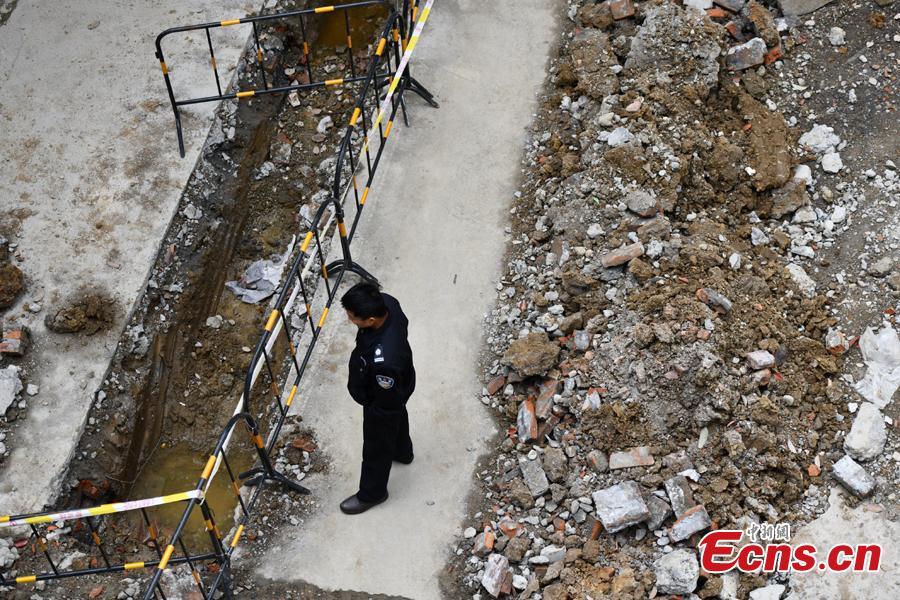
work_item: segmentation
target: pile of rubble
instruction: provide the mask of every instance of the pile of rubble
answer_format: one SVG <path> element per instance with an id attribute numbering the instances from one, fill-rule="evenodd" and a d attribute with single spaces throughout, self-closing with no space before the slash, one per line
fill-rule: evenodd
<path id="1" fill-rule="evenodd" d="M 526 176 L 514 203 L 509 269 L 497 286 L 499 303 L 487 320 L 489 356 L 482 402 L 496 411 L 509 431 L 479 478 L 484 501 L 457 543 L 458 570 L 474 597 L 565 598 L 674 596 L 780 598 L 785 581 L 754 574 L 715 576 L 700 572 L 695 547 L 703 533 L 714 528 L 745 529 L 753 523 L 809 521 L 828 505 L 823 483 L 833 477 L 859 498 L 869 496 L 887 474 L 885 463 L 858 464 L 884 455 L 886 419 L 872 402 L 849 408 L 844 400 L 855 395 L 841 375 L 842 357 L 856 340 L 843 334 L 830 306 L 839 289 L 821 290 L 807 271 L 820 250 L 833 244 L 858 200 L 852 184 L 838 184 L 836 194 L 814 184 L 819 174 L 840 172 L 842 142 L 829 126 L 799 132 L 760 90 L 778 74 L 781 56 L 795 46 L 800 34 L 758 2 L 649 2 L 575 3 L 526 156 Z M 892 164 L 883 176 L 887 186 L 895 180 Z"/>

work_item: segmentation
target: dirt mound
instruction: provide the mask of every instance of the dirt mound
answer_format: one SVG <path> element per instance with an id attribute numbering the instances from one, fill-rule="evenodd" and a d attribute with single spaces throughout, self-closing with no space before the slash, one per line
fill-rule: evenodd
<path id="1" fill-rule="evenodd" d="M 817 245 L 801 226 L 808 218 L 808 184 L 797 164 L 807 161 L 791 126 L 773 104 L 757 100 L 723 65 L 728 45 L 726 30 L 701 12 L 653 1 L 640 6 L 645 18 L 639 27 L 619 19 L 613 27 L 575 32 L 562 49 L 527 152 L 525 181 L 514 205 L 514 243 L 491 326 L 491 356 L 485 381 L 507 384 L 487 386 L 483 401 L 498 412 L 508 435 L 482 477 L 485 502 L 471 523 L 475 530 L 499 529 L 493 550 L 507 558 L 522 589 L 562 598 L 580 588 L 576 572 L 611 566 L 605 577 L 614 596 L 644 597 L 653 586 L 653 561 L 683 541 L 711 527 L 742 528 L 744 523 L 808 518 L 823 470 L 829 467 L 845 421 L 840 374 L 842 358 L 826 350 L 825 335 L 837 324 L 829 298 L 805 277 Z M 520 378 L 500 356 L 538 334 L 560 347 L 556 368 L 548 364 L 546 377 Z M 647 501 L 650 515 L 638 525 L 604 512 L 595 495 L 614 497 L 641 515 Z M 697 517 L 686 536 L 674 526 L 688 508 Z M 462 577 L 472 588 L 489 587 L 477 574 Z M 471 556 L 462 568 L 474 574 L 484 565 Z M 536 526 L 514 534 L 506 520 Z M 548 561 L 525 561 L 523 552 L 528 549 Z M 679 490 L 690 494 L 690 506 L 683 505 Z M 742 586 L 759 584 L 745 576 Z"/>
<path id="2" fill-rule="evenodd" d="M 52 331 L 59 333 L 82 333 L 90 335 L 109 329 L 115 321 L 115 301 L 101 294 L 88 294 L 78 298 L 68 305 L 48 314 L 45 319 L 45 325 Z"/>

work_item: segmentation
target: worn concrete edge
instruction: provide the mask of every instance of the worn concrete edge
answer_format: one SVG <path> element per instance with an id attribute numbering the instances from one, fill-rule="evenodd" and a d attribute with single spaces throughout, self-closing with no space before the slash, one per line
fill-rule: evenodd
<path id="1" fill-rule="evenodd" d="M 90 393 L 92 407 L 99 390 L 115 368 L 115 355 L 147 292 L 150 279 L 164 251 L 164 242 L 168 238 L 173 222 L 183 206 L 188 185 L 194 180 L 198 167 L 203 163 L 213 129 L 217 126 L 221 127 L 223 123 L 219 113 L 220 101 L 212 111 L 212 117 L 201 146 L 189 175 L 184 181 L 178 198 L 166 220 L 166 224 L 162 234 L 158 240 L 153 260 L 148 264 L 137 294 L 123 317 L 118 333 L 116 345 L 112 352 L 97 388 Z M 51 478 L 47 499 L 42 507 L 35 507 L 36 511 L 42 511 L 52 507 L 58 503 L 63 493 L 65 479 L 69 475 L 72 462 L 78 449 L 90 415 L 90 406 L 84 413 L 78 428 L 78 435 L 58 473 Z M 249 58 L 256 55 L 252 35 L 248 34 L 231 79 L 223 90 L 235 89 L 249 62 Z M 260 0 L 255 14 L 261 13 L 266 8 L 267 0 Z M 173 143 L 172 139 L 164 143 Z"/>
<path id="2" fill-rule="evenodd" d="M 514 193 L 520 191 L 526 175 L 521 168 L 526 162 L 526 145 L 532 141 L 534 133 L 533 127 L 540 104 L 540 99 L 546 95 L 551 88 L 550 65 L 563 43 L 561 36 L 564 31 L 564 23 L 567 18 L 568 1 L 556 0 L 556 6 L 547 54 L 544 63 L 544 76 L 531 100 L 532 107 L 531 118 L 528 123 L 523 124 L 524 135 L 520 149 L 520 159 L 516 166 L 518 170 L 513 187 Z M 498 414 L 490 413 L 488 417 L 495 427 L 495 433 L 485 439 L 485 449 L 475 458 L 475 467 L 471 475 L 474 477 L 482 466 L 495 459 L 506 434 L 500 426 Z M 479 480 L 473 480 L 465 497 L 464 508 L 457 521 L 460 528 L 484 500 Z M 457 580 L 445 581 L 446 569 L 456 557 L 453 547 L 459 540 L 452 540 L 445 548 L 446 558 L 445 571 L 438 574 L 439 591 L 447 598 L 452 598 L 447 593 L 458 591 L 451 587 L 460 584 Z M 487 333 L 483 329 L 480 341 L 479 356 L 477 363 L 478 375 L 482 376 L 487 372 L 494 358 L 487 344 Z M 508 263 L 513 253 L 513 246 L 510 239 L 505 244 L 504 252 L 495 265 L 494 275 L 497 282 L 503 274 L 502 266 Z M 510 211 L 513 201 L 511 197 L 500 203 L 498 210 L 503 211 L 501 221 L 507 225 L 510 221 Z M 493 295 L 483 308 L 486 315 L 497 306 L 496 295 Z M 473 383 L 473 399 L 481 395 L 482 382 Z"/>

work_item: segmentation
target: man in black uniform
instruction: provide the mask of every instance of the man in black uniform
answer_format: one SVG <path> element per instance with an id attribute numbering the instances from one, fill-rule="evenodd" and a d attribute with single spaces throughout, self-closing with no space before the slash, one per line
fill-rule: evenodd
<path id="1" fill-rule="evenodd" d="M 355 285 L 343 295 L 341 301 L 349 320 L 359 328 L 356 337 L 356 346 L 350 357 L 348 390 L 355 401 L 364 408 L 363 437 L 363 456 L 359 491 L 341 503 L 340 508 L 346 514 L 359 514 L 386 500 L 388 496 L 387 485 L 393 460 L 409 465 L 413 459 L 413 448 L 409 433 L 408 415 L 405 405 L 415 388 L 415 376 L 411 350 L 407 338 L 408 321 L 396 299 L 389 295 L 381 293 L 378 285 L 370 282 L 362 282 Z"/>

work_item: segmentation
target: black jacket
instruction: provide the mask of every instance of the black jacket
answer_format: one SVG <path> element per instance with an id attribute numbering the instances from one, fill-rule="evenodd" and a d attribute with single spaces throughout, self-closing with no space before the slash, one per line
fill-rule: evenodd
<path id="1" fill-rule="evenodd" d="M 379 329 L 359 329 L 356 338 L 356 346 L 351 355 L 349 363 L 348 391 L 355 401 L 362 406 L 374 405 L 386 409 L 402 407 L 413 393 L 415 386 L 415 373 L 411 349 L 408 342 L 408 321 L 397 300 L 392 296 L 382 293 L 388 312 L 388 318 Z"/>

